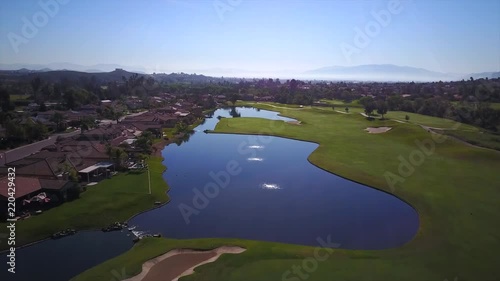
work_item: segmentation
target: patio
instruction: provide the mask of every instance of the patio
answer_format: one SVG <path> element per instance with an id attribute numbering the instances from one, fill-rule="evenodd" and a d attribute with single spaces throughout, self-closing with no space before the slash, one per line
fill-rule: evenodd
<path id="1" fill-rule="evenodd" d="M 88 167 L 79 171 L 79 173 L 82 177 L 82 179 L 87 179 L 87 183 L 94 182 L 107 178 L 111 175 L 112 172 L 115 172 L 115 168 L 114 163 L 110 162 L 100 162 L 96 164 Z M 108 168 L 113 167 L 113 171 L 112 171 Z"/>

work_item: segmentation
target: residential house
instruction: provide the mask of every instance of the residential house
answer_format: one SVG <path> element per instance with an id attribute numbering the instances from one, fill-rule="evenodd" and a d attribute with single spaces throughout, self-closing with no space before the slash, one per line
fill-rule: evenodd
<path id="1" fill-rule="evenodd" d="M 99 127 L 91 130 L 85 131 L 82 132 L 77 138 L 78 140 L 97 141 L 101 141 L 110 140 L 115 138 L 121 135 L 122 131 L 122 127 L 118 124 L 110 124 L 108 125 Z"/>
<path id="2" fill-rule="evenodd" d="M 46 151 L 42 151 L 19 160 L 8 163 L 9 167 L 16 167 L 16 176 L 21 176 L 43 178 L 56 178 L 63 173 L 62 166 L 65 161 L 64 156 L 59 155 L 52 152 Z M 7 174 L 7 171 L 1 170 L 0 174 Z"/>
<path id="3" fill-rule="evenodd" d="M 20 176 L 16 173 L 15 184 L 16 184 L 15 193 L 13 194 L 9 194 L 8 183 L 10 182 L 9 178 L 5 176 L 0 178 L 0 186 L 3 188 L 0 188 L 0 219 L 12 218 L 17 217 L 18 213 L 13 217 L 8 215 L 8 198 L 12 195 L 15 199 L 16 212 L 19 213 L 23 210 L 23 200 L 28 199 L 38 194 L 41 190 L 41 185 L 39 179 L 32 177 L 28 177 Z"/>
<path id="4" fill-rule="evenodd" d="M 47 195 L 55 195 L 59 202 L 64 202 L 67 200 L 68 196 L 68 190 L 76 185 L 76 184 L 77 183 L 66 180 L 60 179 L 39 179 L 40 184 L 41 186 L 41 190 L 47 194 Z M 50 197 L 53 198 L 52 196 Z"/>

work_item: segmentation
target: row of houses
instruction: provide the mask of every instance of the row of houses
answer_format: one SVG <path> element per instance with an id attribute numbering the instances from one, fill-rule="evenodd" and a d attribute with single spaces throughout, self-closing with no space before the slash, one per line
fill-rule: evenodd
<path id="1" fill-rule="evenodd" d="M 78 181 L 84 184 L 101 180 L 107 177 L 116 170 L 115 162 L 110 160 L 109 147 L 123 147 L 129 155 L 143 152 L 133 145 L 143 132 L 148 131 L 161 138 L 163 128 L 173 128 L 179 122 L 190 124 L 201 114 L 201 110 L 196 114 L 179 107 L 167 106 L 141 114 L 124 118 L 117 124 L 109 123 L 90 130 L 86 130 L 72 137 L 60 139 L 54 144 L 45 147 L 40 151 L 19 160 L 7 163 L 7 166 L 16 169 L 16 183 L 19 187 L 15 192 L 16 206 L 23 206 L 19 209 L 41 208 L 42 204 L 49 205 L 48 201 L 60 203 L 66 201 L 71 188 L 80 186 L 71 177 L 71 171 L 76 171 Z M 5 217 L 7 203 L 8 198 L 7 189 L 1 189 L 0 196 L 1 207 L 0 212 Z M 4 185 L 8 180 L 8 167 L 0 167 L 0 182 Z M 39 113 L 39 118 L 46 118 L 56 113 L 55 111 Z M 34 198 L 44 198 L 44 200 L 31 200 Z"/>
<path id="2" fill-rule="evenodd" d="M 124 142 L 136 139 L 143 132 L 132 126 L 114 124 L 113 126 L 102 127 L 87 131 L 72 137 L 60 139 L 54 144 L 45 147 L 40 151 L 18 160 L 7 163 L 5 167 L 0 167 L 0 186 L 7 186 L 8 176 L 8 167 L 15 169 L 15 176 L 16 191 L 14 195 L 16 202 L 16 211 L 21 212 L 49 208 L 56 204 L 62 203 L 67 200 L 72 189 L 80 189 L 80 183 L 85 184 L 92 182 L 96 182 L 109 177 L 116 169 L 115 162 L 110 160 L 107 150 L 108 145 L 117 146 Z M 0 213 L 5 219 L 8 196 L 7 189 L 1 188 L 0 193 Z M 45 198 L 41 202 L 38 198 Z"/>

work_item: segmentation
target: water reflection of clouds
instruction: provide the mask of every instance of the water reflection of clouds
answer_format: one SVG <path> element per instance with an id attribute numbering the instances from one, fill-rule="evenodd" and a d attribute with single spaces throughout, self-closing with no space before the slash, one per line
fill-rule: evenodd
<path id="1" fill-rule="evenodd" d="M 261 188 L 269 190 L 277 190 L 282 188 L 278 185 L 276 184 L 272 184 L 264 183 L 261 186 Z"/>

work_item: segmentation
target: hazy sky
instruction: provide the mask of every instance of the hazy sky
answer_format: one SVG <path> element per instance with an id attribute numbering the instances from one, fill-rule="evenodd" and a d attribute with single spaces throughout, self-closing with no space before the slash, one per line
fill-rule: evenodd
<path id="1" fill-rule="evenodd" d="M 274 0 L 160 0 L 154 1 L 104 0 L 3 0 L 0 11 L 0 63 L 35 63 L 68 62 L 86 65 L 102 63 L 114 63 L 129 66 L 142 66 L 151 72 L 192 71 L 216 68 L 230 68 L 261 71 L 303 71 L 332 65 L 393 64 L 420 67 L 435 71 L 464 73 L 500 70 L 500 0 L 401 1 L 400 7 L 389 0 L 358 1 L 344 0 Z M 40 3 L 55 3 L 68 2 L 57 6 L 54 13 L 47 14 Z M 391 18 L 384 17 L 378 24 L 372 12 L 379 12 Z M 28 28 L 23 18 L 38 27 L 34 32 Z M 368 35 L 360 35 L 356 30 L 368 30 Z"/>

